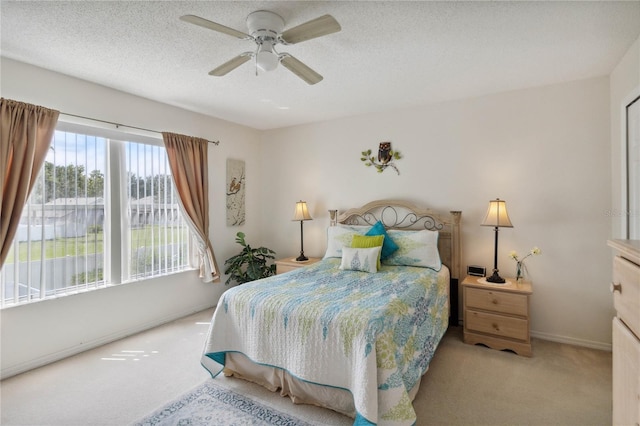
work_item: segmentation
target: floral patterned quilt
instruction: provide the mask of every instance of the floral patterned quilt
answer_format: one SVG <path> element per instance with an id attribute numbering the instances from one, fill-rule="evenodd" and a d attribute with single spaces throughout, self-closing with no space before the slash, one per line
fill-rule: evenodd
<path id="1" fill-rule="evenodd" d="M 449 311 L 448 307 L 449 273 L 445 267 L 439 272 L 426 268 L 383 265 L 377 273 L 339 270 L 340 259 L 330 258 L 304 268 L 231 288 L 223 294 L 214 314 L 204 352 L 202 364 L 214 376 L 222 371 L 226 352 L 240 352 L 256 363 L 280 368 L 305 381 L 345 389 L 352 393 L 357 413 L 354 425 L 370 425 L 374 424 L 415 425 L 416 415 L 408 393 L 426 371 L 440 340 L 447 328 Z"/>

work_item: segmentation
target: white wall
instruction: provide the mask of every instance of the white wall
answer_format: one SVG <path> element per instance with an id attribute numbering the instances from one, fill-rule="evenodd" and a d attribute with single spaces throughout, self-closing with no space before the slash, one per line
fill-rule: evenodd
<path id="1" fill-rule="evenodd" d="M 224 260 L 240 250 L 235 241 L 235 233 L 241 229 L 251 236 L 259 237 L 259 199 L 261 171 L 259 133 L 255 130 L 213 118 L 189 112 L 18 62 L 2 58 L 0 91 L 3 97 L 53 108 L 61 111 L 153 130 L 181 133 L 221 141 L 219 146 L 209 145 L 210 197 L 210 235 L 219 267 L 224 269 Z M 226 288 L 223 283 L 201 283 L 195 270 L 148 281 L 117 286 L 92 292 L 0 310 L 2 338 L 1 359 L 1 374 L 3 378 L 34 367 L 215 305 L 220 295 Z M 225 206 L 226 158 L 245 159 L 247 176 L 246 225 L 240 228 L 226 227 Z"/>
<path id="2" fill-rule="evenodd" d="M 493 248 L 493 229 L 479 226 L 490 199 L 497 197 L 507 200 L 514 228 L 501 230 L 499 265 L 504 276 L 514 274 L 514 264 L 506 255 L 512 248 L 522 254 L 537 244 L 544 254 L 527 262 L 534 289 L 532 300 L 533 335 L 600 348 L 610 347 L 610 322 L 613 312 L 608 286 L 610 279 L 610 254 L 604 241 L 610 237 L 610 219 L 606 213 L 611 207 L 612 167 L 609 119 L 609 79 L 604 77 L 471 99 L 264 132 L 193 113 L 2 58 L 1 96 L 72 113 L 162 131 L 167 130 L 222 141 L 219 147 L 210 146 L 211 239 L 221 268 L 225 259 L 239 251 L 233 237 L 238 230 L 244 231 L 252 245 L 267 245 L 283 257 L 299 253 L 299 223 L 291 221 L 295 200 L 306 199 L 315 220 L 305 223 L 305 254 L 317 256 L 324 254 L 329 208 L 344 209 L 382 198 L 402 198 L 437 209 L 463 210 L 463 265 L 478 264 L 491 268 Z M 2 334 L 2 378 L 33 367 L 213 305 L 225 287 L 221 284 L 202 284 L 193 272 L 146 282 L 130 284 L 0 311 Z M 247 167 L 247 224 L 239 229 L 225 226 L 224 193 L 226 158 L 244 159 Z M 388 140 L 405 157 L 397 162 L 401 175 L 389 169 L 381 175 L 361 164 L 360 151 L 377 148 L 379 142 Z M 638 42 L 626 62 L 638 61 Z"/>
<path id="3" fill-rule="evenodd" d="M 640 95 L 640 38 L 638 38 L 611 74 L 610 79 L 611 127 L 612 194 L 612 238 L 626 238 L 626 215 L 627 210 L 626 201 L 626 158 L 624 154 L 626 148 L 625 113 L 625 107 L 632 101 Z M 639 216 L 640 212 L 628 212 Z"/>
<path id="4" fill-rule="evenodd" d="M 264 238 L 281 255 L 295 255 L 299 249 L 299 224 L 291 221 L 295 201 L 302 199 L 308 202 L 314 221 L 305 222 L 305 255 L 322 256 L 325 249 L 325 230 L 328 223 L 328 208 L 343 210 L 377 199 L 388 198 L 407 199 L 439 210 L 462 209 L 462 265 L 475 264 L 492 268 L 494 229 L 479 226 L 490 200 L 498 197 L 506 200 L 514 228 L 500 230 L 499 265 L 503 276 L 514 276 L 515 264 L 507 255 L 511 249 L 523 254 L 534 246 L 540 246 L 543 255 L 526 260 L 534 288 L 532 299 L 532 334 L 536 336 L 605 349 L 611 346 L 610 322 L 613 312 L 608 287 L 611 273 L 609 252 L 606 245 L 610 227 L 611 173 L 609 131 L 609 79 L 603 77 L 550 86 L 517 91 L 399 111 L 394 111 L 264 132 L 263 182 L 268 182 L 270 191 L 263 191 Z M 405 157 L 397 162 L 400 175 L 389 169 L 380 175 L 360 162 L 360 152 L 371 148 L 375 153 L 380 141 L 388 141 Z"/>

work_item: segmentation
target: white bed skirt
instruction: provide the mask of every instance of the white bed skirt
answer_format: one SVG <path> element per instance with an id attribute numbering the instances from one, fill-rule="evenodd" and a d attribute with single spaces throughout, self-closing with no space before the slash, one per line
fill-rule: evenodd
<path id="1" fill-rule="evenodd" d="M 293 403 L 315 405 L 333 410 L 355 419 L 356 413 L 352 394 L 348 390 L 306 382 L 293 376 L 286 371 L 278 368 L 255 364 L 244 355 L 240 353 L 226 353 L 224 373 L 227 376 L 234 376 L 260 385 L 273 392 L 280 391 L 281 396 L 289 396 Z M 420 384 L 419 380 L 409 393 L 409 397 L 413 400 L 418 391 Z"/>

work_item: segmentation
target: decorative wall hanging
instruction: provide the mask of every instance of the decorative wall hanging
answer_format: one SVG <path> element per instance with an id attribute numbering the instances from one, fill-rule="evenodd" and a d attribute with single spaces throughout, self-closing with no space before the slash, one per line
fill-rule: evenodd
<path id="1" fill-rule="evenodd" d="M 245 188 L 246 184 L 245 169 L 245 161 L 239 160 L 227 159 L 226 195 L 226 220 L 227 226 L 239 226 L 245 224 Z"/>
<path id="2" fill-rule="evenodd" d="M 372 152 L 370 149 L 361 153 L 362 154 L 361 159 L 367 167 L 373 166 L 377 169 L 378 173 L 382 173 L 388 167 L 393 168 L 399 176 L 399 170 L 393 162 L 393 160 L 398 160 L 402 158 L 399 152 L 391 150 L 391 142 L 380 142 L 377 157 L 372 156 Z"/>

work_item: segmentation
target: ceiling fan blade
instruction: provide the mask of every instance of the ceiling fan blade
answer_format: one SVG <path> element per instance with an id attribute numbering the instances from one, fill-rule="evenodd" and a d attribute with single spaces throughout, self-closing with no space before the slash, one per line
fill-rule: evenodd
<path id="1" fill-rule="evenodd" d="M 225 26 L 208 20 L 194 15 L 185 15 L 180 17 L 180 20 L 209 29 L 242 39 L 251 39 L 252 37 L 247 34 L 242 32 Z"/>
<path id="2" fill-rule="evenodd" d="M 252 53 L 250 52 L 246 52 L 237 56 L 209 72 L 209 75 L 216 76 L 223 76 L 230 72 L 251 59 Z"/>
<path id="3" fill-rule="evenodd" d="M 341 27 L 337 21 L 330 15 L 325 15 L 307 22 L 287 30 L 281 34 L 280 39 L 286 44 L 293 44 L 341 31 Z"/>
<path id="4" fill-rule="evenodd" d="M 306 82 L 311 85 L 315 84 L 323 80 L 323 77 L 319 74 L 297 59 L 287 54 L 282 56 L 281 63 L 284 67 L 288 69 L 292 72 L 297 76 Z"/>

